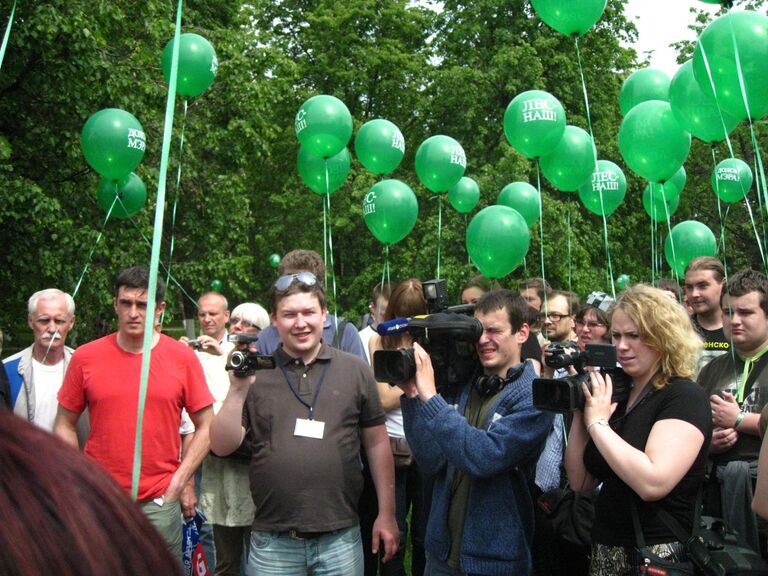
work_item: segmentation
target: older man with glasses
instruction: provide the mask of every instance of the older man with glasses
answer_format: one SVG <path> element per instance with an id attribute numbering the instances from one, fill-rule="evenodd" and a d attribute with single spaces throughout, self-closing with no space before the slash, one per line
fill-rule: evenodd
<path id="1" fill-rule="evenodd" d="M 229 392 L 213 422 L 211 451 L 224 457 L 243 445 L 250 457 L 250 486 L 255 506 L 247 575 L 363 575 L 363 547 L 356 504 L 364 484 L 358 457 L 362 445 L 366 449 L 379 503 L 378 517 L 372 529 L 373 553 L 383 549 L 385 562 L 395 554 L 399 534 L 394 515 L 394 467 L 376 383 L 366 361 L 328 345 L 323 339 L 323 328 L 326 318 L 325 294 L 316 276 L 304 270 L 279 277 L 270 291 L 271 320 L 282 342 L 274 352 L 275 369 L 232 375 Z"/>

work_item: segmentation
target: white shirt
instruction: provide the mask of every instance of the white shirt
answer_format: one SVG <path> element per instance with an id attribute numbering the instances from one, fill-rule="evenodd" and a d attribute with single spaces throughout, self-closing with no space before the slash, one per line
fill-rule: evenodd
<path id="1" fill-rule="evenodd" d="M 54 365 L 45 365 L 32 358 L 32 384 L 35 389 L 35 402 L 33 418 L 33 422 L 40 427 L 50 432 L 52 431 L 58 405 L 57 394 L 63 382 L 64 374 L 64 360 Z"/>

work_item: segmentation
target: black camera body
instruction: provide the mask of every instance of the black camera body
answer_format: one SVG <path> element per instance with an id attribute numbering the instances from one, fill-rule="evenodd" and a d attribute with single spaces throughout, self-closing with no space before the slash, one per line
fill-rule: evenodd
<path id="1" fill-rule="evenodd" d="M 254 333 L 236 333 L 238 334 L 229 333 L 227 339 L 229 342 L 239 344 L 246 344 L 253 343 L 258 341 L 258 334 Z"/>
<path id="2" fill-rule="evenodd" d="M 584 409 L 585 397 L 582 388 L 584 382 L 591 391 L 591 380 L 585 369 L 588 366 L 599 368 L 601 372 L 611 374 L 613 390 L 612 395 L 612 402 L 623 402 L 628 398 L 632 380 L 617 366 L 615 346 L 608 344 L 587 344 L 584 352 L 578 351 L 568 352 L 568 346 L 558 345 L 548 348 L 545 362 L 549 367 L 562 368 L 573 366 L 579 374 L 558 379 L 538 378 L 533 381 L 533 402 L 535 407 L 541 411 L 565 413 Z"/>
<path id="3" fill-rule="evenodd" d="M 240 377 L 246 377 L 252 375 L 259 370 L 270 369 L 274 369 L 276 365 L 274 357 L 260 354 L 254 351 L 234 351 L 231 355 L 228 363 L 225 368 L 232 371 L 235 376 Z"/>
<path id="4" fill-rule="evenodd" d="M 429 353 L 435 374 L 436 385 L 439 392 L 465 385 L 478 370 L 479 364 L 474 345 L 481 337 L 483 330 L 482 324 L 473 317 L 474 305 L 447 306 L 448 294 L 445 280 L 438 279 L 422 282 L 424 296 L 427 303 L 428 314 L 410 319 L 398 319 L 388 322 L 397 324 L 387 327 L 398 331 L 386 333 L 407 332 Z M 416 369 L 415 357 L 413 349 L 377 350 L 373 356 L 374 375 L 377 381 L 389 383 L 395 385 L 405 383 L 415 375 Z"/>

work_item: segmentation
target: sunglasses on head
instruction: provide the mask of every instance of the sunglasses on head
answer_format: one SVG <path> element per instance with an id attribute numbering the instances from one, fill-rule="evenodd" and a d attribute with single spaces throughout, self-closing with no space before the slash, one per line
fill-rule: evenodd
<path id="1" fill-rule="evenodd" d="M 297 281 L 308 286 L 314 286 L 317 282 L 315 275 L 309 272 L 299 272 L 297 273 L 281 276 L 275 281 L 274 287 L 279 291 L 283 291 L 288 289 L 292 285 L 294 281 Z"/>

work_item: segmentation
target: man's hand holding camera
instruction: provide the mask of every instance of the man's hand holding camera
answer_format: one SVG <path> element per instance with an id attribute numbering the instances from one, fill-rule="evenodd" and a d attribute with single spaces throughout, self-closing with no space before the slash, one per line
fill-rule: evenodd
<path id="1" fill-rule="evenodd" d="M 184 336 L 180 337 L 180 341 L 197 350 L 200 350 L 209 354 L 217 356 L 222 356 L 224 352 L 219 342 L 210 336 L 205 335 L 201 335 L 195 339 L 190 339 Z"/>
<path id="2" fill-rule="evenodd" d="M 400 385 L 405 394 L 409 398 L 413 398 L 418 396 L 422 402 L 426 402 L 437 394 L 434 371 L 430 356 L 418 342 L 414 342 L 413 348 L 416 367 L 416 375 L 408 381 Z"/>

